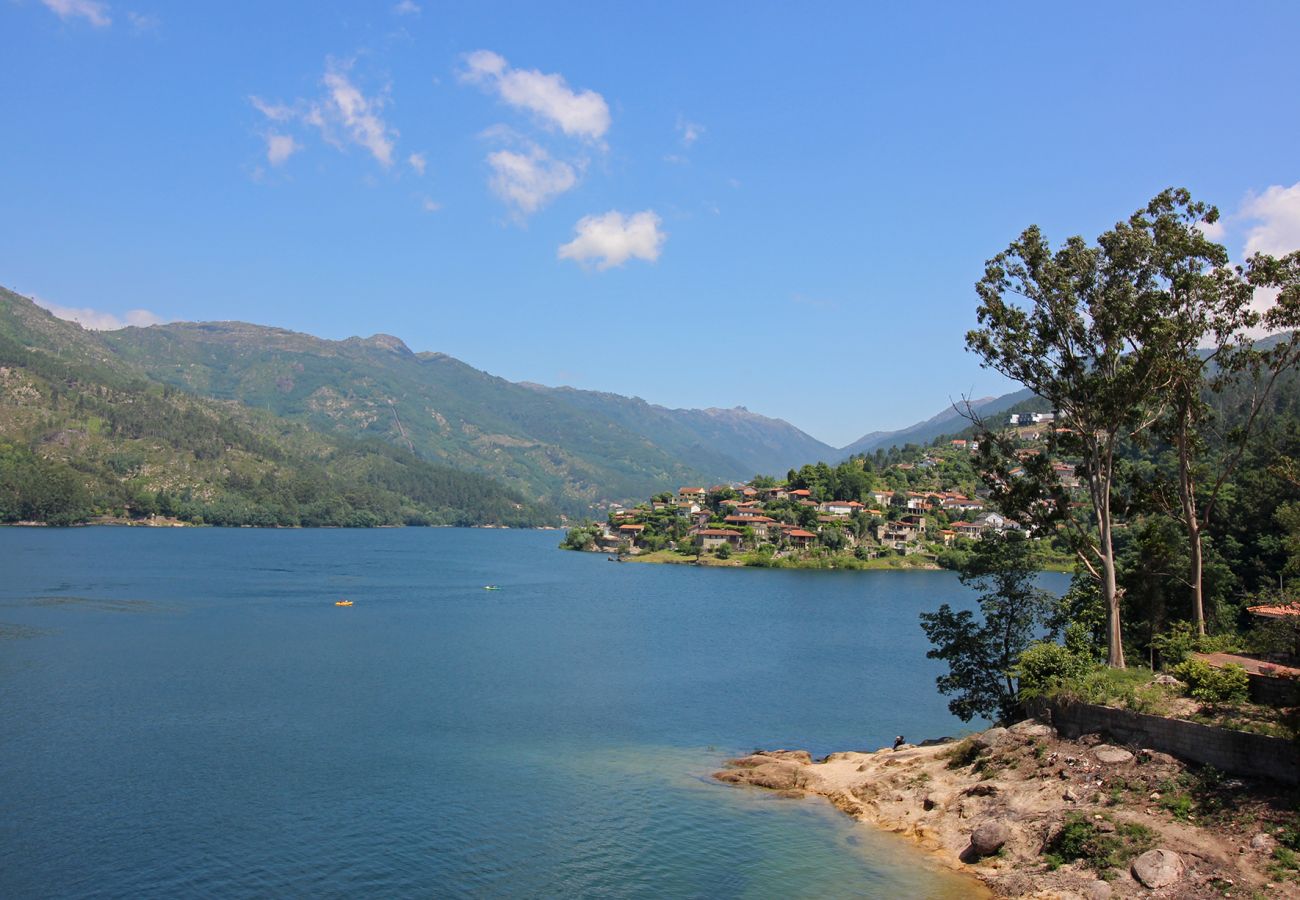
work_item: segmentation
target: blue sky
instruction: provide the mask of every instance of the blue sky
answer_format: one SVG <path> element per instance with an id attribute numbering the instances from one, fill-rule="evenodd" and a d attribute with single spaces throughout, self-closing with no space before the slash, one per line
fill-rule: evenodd
<path id="1" fill-rule="evenodd" d="M 1300 93 L 1294 54 L 1300 4 L 1167 3 L 870 5 L 534 3 L 156 3 L 149 0 L 0 0 L 0 283 L 90 323 L 241 319 L 337 338 L 385 331 L 506 378 L 626 393 L 669 406 L 749 406 L 840 446 L 871 430 L 904 426 L 936 412 L 952 397 L 1012 389 L 962 350 L 983 263 L 1032 222 L 1055 238 L 1101 232 L 1165 186 L 1182 184 L 1226 213 L 1220 237 L 1233 253 L 1300 248 Z"/>

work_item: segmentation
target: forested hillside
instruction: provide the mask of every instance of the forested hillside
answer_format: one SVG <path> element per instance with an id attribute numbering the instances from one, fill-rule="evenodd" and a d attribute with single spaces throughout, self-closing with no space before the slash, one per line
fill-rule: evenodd
<path id="1" fill-rule="evenodd" d="M 160 515 L 185 521 L 229 525 L 505 524 L 523 526 L 556 522 L 558 513 L 484 477 L 421 460 L 409 451 L 380 441 L 317 433 L 302 425 L 234 403 L 209 400 L 152 381 L 113 354 L 96 335 L 53 317 L 15 294 L 0 293 L 0 521 L 44 521 L 64 525 L 98 515 L 142 517 Z"/>
<path id="2" fill-rule="evenodd" d="M 183 324 L 124 329 L 102 335 L 107 346 L 157 379 L 213 398 L 237 400 L 341 436 L 378 438 L 426 458 L 489 475 L 512 488 L 573 514 L 583 514 L 595 502 L 641 495 L 671 484 L 723 478 L 736 465 L 714 452 L 701 452 L 697 463 L 682 460 L 647 437 L 548 394 L 489 375 L 442 353 L 412 353 L 401 340 L 384 334 L 333 342 L 289 331 L 241 323 Z"/>

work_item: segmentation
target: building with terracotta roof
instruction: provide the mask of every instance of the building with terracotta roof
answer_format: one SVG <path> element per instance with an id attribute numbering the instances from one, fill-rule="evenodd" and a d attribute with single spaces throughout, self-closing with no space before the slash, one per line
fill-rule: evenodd
<path id="1" fill-rule="evenodd" d="M 735 549 L 740 549 L 744 536 L 739 532 L 731 529 L 705 528 L 698 530 L 695 534 L 695 542 L 700 549 L 705 551 L 716 548 L 725 544 Z"/>

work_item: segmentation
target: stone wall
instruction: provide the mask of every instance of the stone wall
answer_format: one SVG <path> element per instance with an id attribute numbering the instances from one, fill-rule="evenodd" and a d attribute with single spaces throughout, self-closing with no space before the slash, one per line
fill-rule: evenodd
<path id="1" fill-rule="evenodd" d="M 1166 718 L 1084 703 L 1056 702 L 1041 704 L 1033 712 L 1041 718 L 1048 718 L 1063 736 L 1071 738 L 1087 733 L 1107 733 L 1119 742 L 1136 747 L 1152 749 L 1225 772 L 1255 778 L 1266 778 L 1292 785 L 1300 784 L 1300 748 L 1284 739 L 1208 726 L 1183 720 Z"/>

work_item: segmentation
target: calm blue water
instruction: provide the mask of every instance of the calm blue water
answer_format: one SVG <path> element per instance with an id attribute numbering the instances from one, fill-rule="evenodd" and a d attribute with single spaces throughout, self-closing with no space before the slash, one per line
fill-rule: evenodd
<path id="1" fill-rule="evenodd" d="M 817 801 L 790 801 L 719 785 L 706 778 L 726 756 L 757 747 L 808 747 L 814 755 L 960 731 L 936 692 L 917 613 L 968 596 L 949 573 L 842 573 L 724 570 L 608 563 L 603 556 L 556 551 L 559 533 L 451 530 L 299 531 L 0 528 L 0 896 L 477 896 L 726 897 L 963 896 L 969 887 L 927 867 L 901 841 L 854 824 Z"/>

